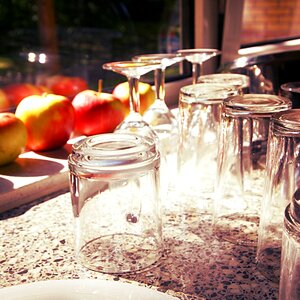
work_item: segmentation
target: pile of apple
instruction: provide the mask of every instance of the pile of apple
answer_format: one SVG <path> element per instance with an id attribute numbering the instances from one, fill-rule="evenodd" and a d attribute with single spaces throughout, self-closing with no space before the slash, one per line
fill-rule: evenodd
<path id="1" fill-rule="evenodd" d="M 112 93 L 90 90 L 86 82 L 82 78 L 72 77 L 55 76 L 45 80 L 43 84 L 39 86 L 28 84 L 13 84 L 0 89 L 0 166 L 13 162 L 21 153 L 28 150 L 37 151 L 47 151 L 57 149 L 64 146 L 71 137 L 82 135 L 92 135 L 111 132 L 121 123 L 129 111 L 129 90 L 127 82 L 120 83 L 114 89 Z M 155 95 L 150 85 L 140 82 L 139 89 L 142 113 L 153 103 Z M 7 111 L 10 106 L 15 107 L 14 112 Z"/>

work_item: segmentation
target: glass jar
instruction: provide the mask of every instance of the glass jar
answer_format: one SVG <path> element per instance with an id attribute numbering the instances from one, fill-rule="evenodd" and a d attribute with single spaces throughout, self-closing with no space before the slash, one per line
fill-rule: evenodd
<path id="1" fill-rule="evenodd" d="M 270 118 L 276 112 L 287 110 L 291 107 L 291 103 L 288 99 L 273 95 L 251 94 L 232 97 L 224 101 L 223 110 L 220 143 L 218 158 L 218 166 L 216 186 L 213 226 L 216 236 L 229 242 L 251 246 L 257 246 L 257 237 L 265 176 L 266 157 Z"/>
<path id="2" fill-rule="evenodd" d="M 221 84 L 198 83 L 200 84 L 189 85 L 181 88 L 179 98 L 179 143 L 177 159 L 178 176 L 177 179 L 177 191 L 181 197 L 175 197 L 183 200 L 178 204 L 181 211 L 191 212 L 199 214 L 208 214 L 212 215 L 214 186 L 216 179 L 216 175 L 217 167 L 216 163 L 219 139 L 223 101 L 229 97 L 239 93 L 233 86 Z"/>
<path id="3" fill-rule="evenodd" d="M 160 188 L 160 155 L 153 140 L 133 134 L 114 133 L 93 136 L 85 138 L 74 144 L 72 153 L 69 157 L 70 183 L 71 196 L 76 228 L 75 229 L 76 251 L 79 261 L 86 267 L 92 270 L 107 273 L 120 273 L 140 271 L 152 265 L 160 258 L 163 248 Z"/>
<path id="4" fill-rule="evenodd" d="M 258 241 L 256 259 L 258 270 L 267 278 L 275 282 L 279 282 L 280 272 L 280 263 L 284 214 L 285 207 L 290 203 L 294 193 L 300 186 L 299 173 L 300 175 L 300 109 L 292 109 L 272 115 L 270 123 L 268 147 L 266 166 L 265 182 L 258 234 Z"/>
<path id="5" fill-rule="evenodd" d="M 286 208 L 284 216 L 284 225 L 282 239 L 281 269 L 280 277 L 279 300 L 296 300 L 300 299 L 300 188 L 295 193 L 292 201 Z"/>

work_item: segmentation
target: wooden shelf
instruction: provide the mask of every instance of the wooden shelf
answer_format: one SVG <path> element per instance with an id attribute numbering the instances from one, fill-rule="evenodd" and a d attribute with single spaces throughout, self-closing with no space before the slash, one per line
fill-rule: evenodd
<path id="1" fill-rule="evenodd" d="M 38 153 L 32 151 L 21 154 L 16 160 L 16 161 L 8 165 L 0 167 L 0 213 L 8 210 L 33 201 L 40 197 L 68 188 L 68 164 L 67 160 L 68 156 L 71 151 L 72 144 L 66 144 L 66 146 L 58 150 Z"/>

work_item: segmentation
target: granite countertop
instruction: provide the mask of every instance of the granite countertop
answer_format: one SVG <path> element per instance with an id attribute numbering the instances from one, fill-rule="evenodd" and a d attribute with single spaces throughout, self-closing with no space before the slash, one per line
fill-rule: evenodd
<path id="1" fill-rule="evenodd" d="M 255 248 L 235 245 L 216 239 L 211 230 L 211 220 L 210 216 L 185 215 L 184 223 L 176 213 L 169 212 L 164 215 L 164 228 L 165 250 L 162 258 L 156 266 L 149 270 L 137 274 L 117 276 L 98 273 L 85 269 L 75 262 L 73 247 L 73 217 L 69 191 L 65 190 L 59 193 L 42 198 L 33 202 L 0 214 L 0 288 L 19 284 L 52 279 L 103 279 L 124 281 L 140 285 L 145 285 L 183 299 L 278 299 L 278 284 L 269 281 L 256 270 L 255 261 Z"/>

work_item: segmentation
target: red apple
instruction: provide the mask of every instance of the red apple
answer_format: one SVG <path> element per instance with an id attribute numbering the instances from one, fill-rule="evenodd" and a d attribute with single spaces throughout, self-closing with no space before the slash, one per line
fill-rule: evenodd
<path id="1" fill-rule="evenodd" d="M 12 162 L 22 153 L 25 148 L 27 137 L 27 131 L 25 126 L 23 122 L 19 119 L 11 112 L 0 113 L 0 165 L 4 165 Z"/>
<path id="2" fill-rule="evenodd" d="M 91 90 L 85 90 L 76 95 L 72 103 L 75 110 L 75 131 L 82 134 L 87 135 L 91 135 L 110 132 L 113 132 L 116 127 L 122 122 L 127 112 L 125 105 L 121 101 L 111 94 L 102 92 L 98 92 Z"/>
<path id="3" fill-rule="evenodd" d="M 141 82 L 139 82 L 139 86 L 138 86 L 140 97 L 140 113 L 143 114 L 146 109 L 154 102 L 155 98 L 155 93 L 150 84 Z M 123 82 L 119 84 L 113 89 L 113 90 L 112 94 L 122 101 L 128 108 L 129 110 L 129 86 L 128 82 Z"/>
<path id="4" fill-rule="evenodd" d="M 3 91 L 4 90 L 0 89 L 0 112 L 3 111 L 1 112 L 8 111 L 10 108 L 10 104 L 9 100 L 7 96 Z"/>
<path id="5" fill-rule="evenodd" d="M 27 129 L 28 137 L 26 146 L 30 149 L 36 151 L 42 151 L 51 150 L 62 147 L 68 140 L 73 132 L 75 121 L 75 115 L 73 106 L 67 97 L 53 94 L 45 94 L 41 95 L 35 95 L 24 98 L 17 107 L 15 115 L 23 121 Z"/>
<path id="6" fill-rule="evenodd" d="M 45 87 L 41 86 L 36 86 L 32 84 L 28 83 L 17 83 L 15 84 L 11 84 L 4 87 L 3 88 L 4 93 L 6 94 L 11 105 L 15 107 L 18 105 L 23 98 L 33 95 L 40 95 L 49 90 Z"/>
<path id="7" fill-rule="evenodd" d="M 62 95 L 69 98 L 71 100 L 80 92 L 84 90 L 88 89 L 88 85 L 86 81 L 82 78 L 78 77 L 74 77 L 58 75 L 57 75 L 50 77 L 45 80 L 45 85 L 49 88 L 50 88 L 53 93 L 58 95 Z"/>

